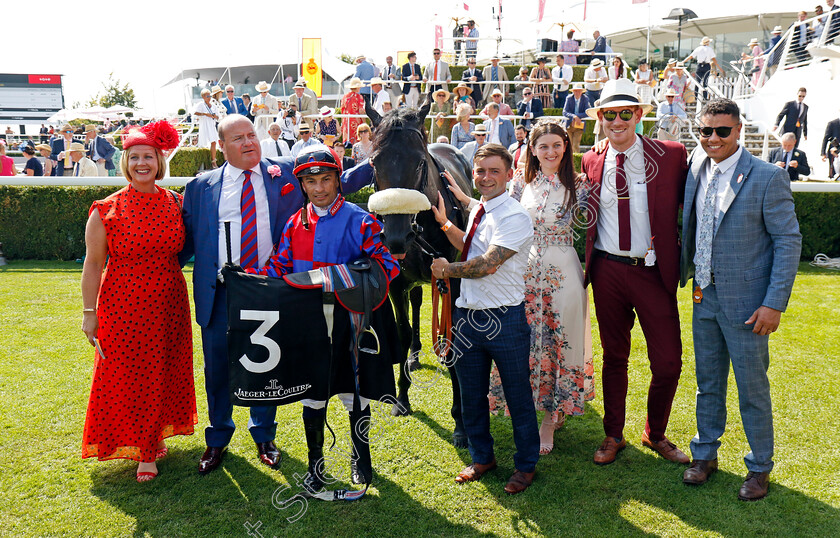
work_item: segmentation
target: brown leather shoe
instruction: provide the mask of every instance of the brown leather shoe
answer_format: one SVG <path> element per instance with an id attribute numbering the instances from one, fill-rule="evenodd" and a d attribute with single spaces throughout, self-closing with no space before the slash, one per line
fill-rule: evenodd
<path id="1" fill-rule="evenodd" d="M 524 491 L 532 484 L 535 474 L 535 472 L 525 472 L 516 470 L 505 486 L 504 490 L 507 494 L 511 495 L 520 493 Z"/>
<path id="2" fill-rule="evenodd" d="M 671 442 L 664 436 L 662 440 L 655 442 L 651 441 L 647 433 L 643 432 L 641 440 L 642 445 L 651 449 L 658 453 L 664 458 L 670 461 L 682 464 L 689 464 L 691 459 L 679 449 Z"/>
<path id="3" fill-rule="evenodd" d="M 206 475 L 220 466 L 223 456 L 227 449 L 227 447 L 208 447 L 200 459 L 198 470 L 199 474 Z"/>
<path id="4" fill-rule="evenodd" d="M 609 464 L 615 461 L 617 453 L 626 447 L 626 442 L 624 438 L 617 442 L 612 436 L 607 436 L 598 450 L 594 453 L 594 463 L 601 465 Z"/>
<path id="5" fill-rule="evenodd" d="M 455 481 L 457 483 L 465 483 L 480 480 L 484 474 L 497 468 L 497 463 L 495 459 L 490 464 L 483 464 L 473 463 L 469 465 L 456 476 Z"/>
<path id="6" fill-rule="evenodd" d="M 256 443 L 259 460 L 264 464 L 273 469 L 278 469 L 281 459 L 280 451 L 276 447 L 273 441 L 262 443 Z"/>
<path id="7" fill-rule="evenodd" d="M 749 471 L 739 491 L 738 498 L 744 501 L 755 501 L 763 498 L 768 494 L 769 484 L 769 472 L 755 472 Z"/>
<path id="8" fill-rule="evenodd" d="M 689 468 L 684 472 L 683 481 L 685 484 L 696 485 L 700 485 L 706 482 L 711 475 L 718 469 L 718 463 L 717 458 L 713 460 L 693 460 Z"/>

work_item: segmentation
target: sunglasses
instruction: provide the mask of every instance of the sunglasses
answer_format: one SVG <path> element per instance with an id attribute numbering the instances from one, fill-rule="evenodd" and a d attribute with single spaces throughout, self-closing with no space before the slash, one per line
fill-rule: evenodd
<path id="1" fill-rule="evenodd" d="M 608 121 L 614 121 L 618 117 L 624 121 L 628 121 L 632 119 L 634 115 L 634 111 L 630 109 L 624 109 L 618 112 L 614 110 L 607 110 L 602 112 L 604 119 Z"/>
<path id="2" fill-rule="evenodd" d="M 729 137 L 734 127 L 729 126 L 711 127 L 707 127 L 703 126 L 699 130 L 701 137 L 706 138 L 710 138 L 713 133 L 717 133 L 718 137 L 724 139 Z"/>
<path id="3" fill-rule="evenodd" d="M 523 92 L 523 96 L 529 96 L 533 94 L 530 92 Z"/>
<path id="4" fill-rule="evenodd" d="M 234 93 L 234 90 L 227 90 L 226 93 Z"/>

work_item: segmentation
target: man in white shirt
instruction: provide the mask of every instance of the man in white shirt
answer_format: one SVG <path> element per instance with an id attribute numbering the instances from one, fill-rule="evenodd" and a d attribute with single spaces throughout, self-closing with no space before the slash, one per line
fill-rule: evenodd
<path id="1" fill-rule="evenodd" d="M 646 337 L 651 381 L 648 388 L 647 417 L 640 443 L 672 462 L 688 464 L 689 459 L 665 434 L 682 367 L 679 314 L 676 298 L 680 264 L 679 240 L 677 223 L 687 171 L 686 147 L 674 142 L 652 140 L 635 134 L 635 127 L 652 106 L 641 103 L 630 80 L 623 78 L 606 83 L 599 106 L 588 109 L 588 116 L 602 123 L 609 143 L 606 150 L 588 151 L 582 158 L 581 169 L 592 182 L 586 242 L 585 284 L 591 283 L 603 350 L 604 440 L 592 459 L 599 465 L 611 464 L 626 445 L 624 434 L 631 331 L 637 317 Z"/>
<path id="2" fill-rule="evenodd" d="M 553 95 L 554 108 L 561 109 L 564 107 L 570 84 L 573 77 L 573 70 L 571 66 L 566 66 L 564 55 L 558 54 L 556 58 L 557 65 L 552 70 L 552 78 L 555 84 Z"/>
<path id="3" fill-rule="evenodd" d="M 276 98 L 268 93 L 272 86 L 264 81 L 260 81 L 256 86 L 256 90 L 260 93 L 252 101 L 250 113 L 254 116 L 254 123 L 258 138 L 262 140 L 268 137 L 267 129 L 271 121 L 279 112 L 279 106 Z"/>
<path id="4" fill-rule="evenodd" d="M 533 227 L 529 214 L 506 193 L 506 185 L 513 175 L 510 153 L 501 145 L 487 144 L 476 153 L 473 182 L 483 197 L 470 214 L 466 234 L 446 220 L 445 212 L 436 207 L 435 216 L 451 243 L 462 251 L 463 262 L 448 262 L 444 257 L 433 260 L 431 268 L 435 278 L 461 278 L 461 293 L 456 302 L 452 349 L 461 390 L 462 411 L 472 462 L 454 478 L 457 483 L 475 482 L 497 466 L 490 429 L 487 395 L 491 360 L 499 370 L 513 426 L 513 436 L 517 451 L 514 456 L 515 470 L 504 489 L 509 495 L 525 491 L 532 483 L 539 454 L 539 437 L 530 382 L 529 356 L 530 334 L 524 311 L 524 277 L 530 245 L 533 239 Z"/>
<path id="5" fill-rule="evenodd" d="M 311 136 L 311 128 L 305 123 L 301 123 L 299 129 L 300 139 L 290 148 L 291 155 L 294 159 L 305 148 L 312 145 L 321 144 L 321 142 L 315 138 Z"/>
<path id="6" fill-rule="evenodd" d="M 383 106 L 384 102 L 390 102 L 390 94 L 383 89 L 383 80 L 377 76 L 372 78 L 370 82 L 371 87 L 372 105 L 375 110 L 381 115 L 384 115 Z"/>
<path id="7" fill-rule="evenodd" d="M 597 101 L 600 97 L 602 87 L 609 79 L 608 73 L 604 67 L 604 62 L 596 57 L 591 63 L 589 67 L 585 70 L 584 77 L 585 87 L 590 103 Z"/>
<path id="8" fill-rule="evenodd" d="M 704 101 L 707 97 L 707 92 L 706 88 L 708 83 L 708 79 L 711 71 L 711 66 L 715 66 L 715 73 L 723 76 L 723 71 L 717 61 L 715 52 L 710 45 L 712 41 L 708 36 L 704 36 L 701 41 L 701 45 L 696 48 L 682 63 L 686 63 L 692 58 L 696 59 L 698 63 L 695 75 L 700 82 L 704 89 L 703 94 Z"/>
<path id="9" fill-rule="evenodd" d="M 500 117 L 499 114 L 500 106 L 496 103 L 490 103 L 487 108 L 488 110 L 488 118 L 483 124 L 486 128 L 488 132 L 487 143 L 500 144 L 505 147 L 509 147 L 515 139 L 514 129 L 511 121 Z"/>
<path id="10" fill-rule="evenodd" d="M 260 142 L 263 157 L 268 158 L 278 158 L 284 156 L 290 156 L 291 154 L 288 144 L 280 138 L 282 131 L 281 124 L 274 122 L 269 125 L 268 133 L 269 137 Z"/>
<path id="11" fill-rule="evenodd" d="M 298 131 L 301 121 L 301 115 L 297 111 L 297 107 L 294 101 L 290 100 L 289 106 L 278 115 L 278 122 L 281 127 L 281 137 L 290 149 L 297 140 Z"/>

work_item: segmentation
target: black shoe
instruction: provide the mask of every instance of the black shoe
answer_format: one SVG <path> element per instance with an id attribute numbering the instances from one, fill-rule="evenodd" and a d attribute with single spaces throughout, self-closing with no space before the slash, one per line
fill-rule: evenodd
<path id="1" fill-rule="evenodd" d="M 282 458 L 279 450 L 273 441 L 263 443 L 256 443 L 258 453 L 258 457 L 261 463 L 273 469 L 278 469 Z"/>
<path id="2" fill-rule="evenodd" d="M 370 484 L 372 480 L 372 466 L 368 434 L 370 426 L 370 406 L 361 411 L 351 411 L 349 415 L 351 432 L 351 439 L 353 447 L 353 451 L 351 459 L 351 481 L 355 484 Z"/>
<path id="3" fill-rule="evenodd" d="M 220 466 L 222 459 L 227 447 L 208 447 L 200 459 L 198 471 L 200 475 L 206 475 Z"/>
<path id="4" fill-rule="evenodd" d="M 303 481 L 303 487 L 311 493 L 315 493 L 321 490 L 324 485 L 324 479 L 322 474 L 323 468 L 323 456 L 324 428 L 325 420 L 324 416 L 303 418 L 308 451 L 308 471 L 306 476 Z"/>

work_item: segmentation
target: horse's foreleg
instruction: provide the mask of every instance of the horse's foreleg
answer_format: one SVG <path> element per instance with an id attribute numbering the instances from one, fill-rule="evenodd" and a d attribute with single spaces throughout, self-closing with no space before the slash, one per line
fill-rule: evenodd
<path id="1" fill-rule="evenodd" d="M 406 364 L 409 371 L 413 371 L 418 370 L 421 366 L 419 359 L 419 354 L 422 348 L 420 337 L 420 313 L 423 297 L 423 290 L 422 286 L 416 286 L 409 291 L 409 295 L 411 311 L 411 343 L 409 349 L 409 353 Z"/>
<path id="2" fill-rule="evenodd" d="M 408 394 L 411 383 L 411 380 L 407 372 L 408 353 L 411 342 L 411 328 L 408 317 L 408 297 L 409 291 L 405 289 L 405 283 L 402 275 L 392 282 L 390 296 L 394 307 L 395 319 L 397 325 L 402 354 L 400 362 L 397 401 L 393 404 L 391 412 L 392 416 L 403 416 L 412 413 Z"/>

